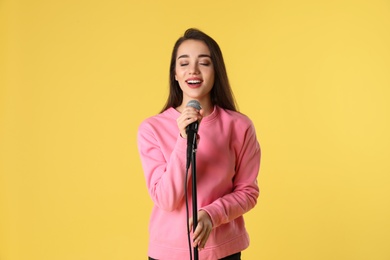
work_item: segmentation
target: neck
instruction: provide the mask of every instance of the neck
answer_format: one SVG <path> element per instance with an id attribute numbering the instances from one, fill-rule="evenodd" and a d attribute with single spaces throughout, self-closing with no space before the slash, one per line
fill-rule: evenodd
<path id="1" fill-rule="evenodd" d="M 203 116 L 207 116 L 211 114 L 213 112 L 214 108 L 214 106 L 210 103 L 208 104 L 201 104 L 203 112 Z"/>

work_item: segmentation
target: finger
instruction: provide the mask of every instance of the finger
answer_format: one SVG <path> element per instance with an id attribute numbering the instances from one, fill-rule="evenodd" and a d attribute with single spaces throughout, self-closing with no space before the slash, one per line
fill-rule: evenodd
<path id="1" fill-rule="evenodd" d="M 199 114 L 184 113 L 177 119 L 177 123 L 180 133 L 180 134 L 183 138 L 187 138 L 187 135 L 186 130 L 189 125 L 197 121 L 198 121 L 199 123 L 202 118 Z"/>
<path id="2" fill-rule="evenodd" d="M 207 241 L 208 235 L 208 230 L 206 226 L 202 226 L 202 229 L 199 234 L 196 240 L 198 246 L 200 247 L 204 246 L 205 242 Z"/>
<path id="3" fill-rule="evenodd" d="M 199 246 L 197 247 L 202 247 L 203 244 L 203 248 L 207 240 L 208 236 L 207 234 L 208 232 L 203 223 L 199 223 L 199 224 L 196 229 L 194 233 L 194 241 L 193 243 L 194 247 Z"/>
<path id="4" fill-rule="evenodd" d="M 199 234 L 196 238 L 195 244 L 201 249 L 205 247 L 205 245 L 207 242 L 212 230 L 212 224 L 211 220 L 209 216 L 206 212 L 201 210 L 200 212 L 199 210 L 199 226 L 203 229 L 201 229 Z"/>
<path id="5" fill-rule="evenodd" d="M 187 118 L 189 119 L 185 119 L 183 122 L 179 123 L 179 127 L 181 135 L 183 138 L 187 138 L 187 127 L 192 123 L 196 122 L 197 120 L 194 118 Z"/>
<path id="6" fill-rule="evenodd" d="M 200 242 L 199 248 L 203 249 L 204 248 L 209 236 L 211 232 L 211 230 L 209 230 L 204 233 L 206 233 L 203 238 Z"/>
<path id="7" fill-rule="evenodd" d="M 204 113 L 204 109 L 200 109 L 199 112 L 199 113 L 203 118 Z"/>
<path id="8" fill-rule="evenodd" d="M 199 121 L 202 117 L 202 114 L 200 110 L 195 109 L 191 107 L 188 108 L 182 111 L 182 115 L 185 115 L 187 117 L 191 117 L 191 118 L 193 117 L 198 119 Z"/>
<path id="9" fill-rule="evenodd" d="M 206 246 L 205 245 L 207 242 L 211 232 L 211 228 L 205 228 L 205 230 L 198 244 L 198 246 L 201 250 L 202 249 Z"/>
<path id="10" fill-rule="evenodd" d="M 198 120 L 197 119 L 196 117 L 190 117 L 185 115 L 181 115 L 177 120 L 177 123 L 180 133 L 183 138 L 187 138 L 186 129 L 188 125 Z"/>
<path id="11" fill-rule="evenodd" d="M 198 225 L 197 225 L 193 234 L 193 239 L 194 241 L 198 239 L 201 233 L 202 233 L 203 225 L 202 223 L 198 223 Z"/>
<path id="12" fill-rule="evenodd" d="M 201 116 L 197 113 L 183 113 L 183 115 L 182 113 L 178 119 L 178 123 L 179 122 L 183 123 L 188 124 L 201 119 Z"/>

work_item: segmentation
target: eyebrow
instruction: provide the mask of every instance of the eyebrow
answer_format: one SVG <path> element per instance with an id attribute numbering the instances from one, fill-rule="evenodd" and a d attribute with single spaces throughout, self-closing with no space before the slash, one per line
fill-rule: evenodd
<path id="1" fill-rule="evenodd" d="M 198 58 L 206 57 L 211 58 L 211 56 L 207 54 L 201 54 L 197 56 L 199 57 Z M 185 58 L 189 58 L 189 55 L 185 54 L 180 56 L 176 59 Z"/>

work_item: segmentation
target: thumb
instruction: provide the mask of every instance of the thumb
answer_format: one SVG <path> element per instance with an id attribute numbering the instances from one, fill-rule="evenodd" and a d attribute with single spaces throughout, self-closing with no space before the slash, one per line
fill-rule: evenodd
<path id="1" fill-rule="evenodd" d="M 199 111 L 199 113 L 203 118 L 204 113 L 204 109 L 202 107 Z"/>

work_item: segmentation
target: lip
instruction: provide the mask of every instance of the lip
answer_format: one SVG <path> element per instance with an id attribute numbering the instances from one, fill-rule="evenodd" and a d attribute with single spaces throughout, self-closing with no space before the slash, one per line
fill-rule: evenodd
<path id="1" fill-rule="evenodd" d="M 196 77 L 191 77 L 193 78 L 189 78 L 186 80 L 185 81 L 190 88 L 197 88 L 201 86 L 203 82 L 204 81 L 200 78 Z M 191 81 L 197 81 L 200 82 L 195 84 L 193 83 L 188 83 Z"/>

